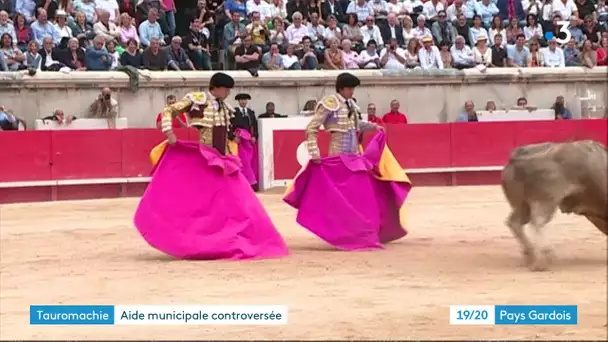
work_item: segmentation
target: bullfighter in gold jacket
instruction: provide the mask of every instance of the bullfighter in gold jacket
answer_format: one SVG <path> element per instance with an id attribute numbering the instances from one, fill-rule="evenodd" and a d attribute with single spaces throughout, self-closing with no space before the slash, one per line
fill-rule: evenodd
<path id="1" fill-rule="evenodd" d="M 306 128 L 308 153 L 313 161 L 318 161 L 320 158 L 320 153 L 317 141 L 317 135 L 321 126 L 331 133 L 329 155 L 334 155 L 342 153 L 359 153 L 357 131 L 364 130 L 382 129 L 382 126 L 360 120 L 360 110 L 356 103 L 352 99 L 355 87 L 359 86 L 360 80 L 355 76 L 349 73 L 343 73 L 338 76 L 336 83 L 336 94 L 325 96 L 317 105 L 311 121 Z"/>
<path id="2" fill-rule="evenodd" d="M 165 108 L 162 113 L 162 130 L 167 136 L 170 144 L 175 143 L 176 138 L 172 130 L 172 119 L 181 113 L 185 112 L 188 117 L 189 126 L 197 128 L 200 133 L 200 143 L 214 148 L 222 154 L 229 154 L 235 151 L 229 151 L 228 143 L 228 139 L 233 139 L 233 134 L 230 127 L 230 120 L 233 116 L 234 109 L 224 101 L 234 86 L 234 80 L 229 75 L 222 73 L 216 73 L 210 80 L 209 92 L 195 92 L 189 93 L 181 100 Z"/>

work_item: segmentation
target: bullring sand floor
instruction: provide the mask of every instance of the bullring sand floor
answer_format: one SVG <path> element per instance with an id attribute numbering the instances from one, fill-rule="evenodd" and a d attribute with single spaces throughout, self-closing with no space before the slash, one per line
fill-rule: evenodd
<path id="1" fill-rule="evenodd" d="M 296 212 L 282 202 L 278 192 L 259 195 L 293 253 L 284 259 L 244 262 L 200 262 L 171 260 L 148 246 L 131 224 L 138 199 L 126 199 L 5 205 L 0 208 L 1 277 L 0 282 L 0 339 L 397 339 L 607 339 L 607 303 L 607 238 L 583 218 L 558 214 L 549 227 L 548 238 L 555 248 L 557 259 L 549 272 L 532 273 L 523 265 L 518 246 L 503 222 L 509 210 L 498 187 L 413 188 L 408 201 L 410 235 L 381 251 L 363 252 L 336 252 L 295 223 Z M 29 304 L 283 304 L 289 306 L 289 324 L 281 326 L 29 326 Z M 449 326 L 449 304 L 575 304 L 579 306 L 579 324 L 575 326 Z"/>

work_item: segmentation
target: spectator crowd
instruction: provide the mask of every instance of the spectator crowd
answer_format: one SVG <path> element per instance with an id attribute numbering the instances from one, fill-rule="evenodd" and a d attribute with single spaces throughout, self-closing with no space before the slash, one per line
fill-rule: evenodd
<path id="1" fill-rule="evenodd" d="M 32 73 L 39 71 L 110 70 L 127 67 L 157 71 L 229 69 L 245 70 L 356 69 L 454 69 L 498 67 L 551 67 L 608 65 L 608 6 L 604 0 L 278 0 L 0 0 L 0 71 L 28 70 Z"/>

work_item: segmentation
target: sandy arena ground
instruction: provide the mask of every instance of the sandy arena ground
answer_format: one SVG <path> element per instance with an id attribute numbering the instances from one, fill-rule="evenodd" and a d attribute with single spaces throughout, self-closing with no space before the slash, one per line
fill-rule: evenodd
<path id="1" fill-rule="evenodd" d="M 259 196 L 291 248 L 292 255 L 283 259 L 246 262 L 199 262 L 171 260 L 147 245 L 132 225 L 132 218 L 138 199 L 129 199 L 8 205 L 0 207 L 1 253 L 0 339 L 323 339 L 588 339 L 607 340 L 607 238 L 584 219 L 559 214 L 551 224 L 548 237 L 553 244 L 558 258 L 549 272 L 532 273 L 523 265 L 518 246 L 503 222 L 509 210 L 498 187 L 454 187 L 449 188 L 414 188 L 409 199 L 409 236 L 381 251 L 365 252 L 336 252 L 295 223 L 295 211 L 282 202 L 278 193 Z M 289 325 L 282 326 L 29 326 L 29 304 L 283 304 L 289 306 Z M 579 306 L 579 324 L 575 326 L 449 326 L 449 304 L 575 304 Z"/>

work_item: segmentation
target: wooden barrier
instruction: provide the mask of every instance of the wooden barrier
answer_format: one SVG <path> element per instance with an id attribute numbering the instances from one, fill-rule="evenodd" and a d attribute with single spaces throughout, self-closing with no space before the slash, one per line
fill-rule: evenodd
<path id="1" fill-rule="evenodd" d="M 118 130 L 56 131 L 0 132 L 0 161 L 0 203 L 128 196 L 138 196 L 143 193 L 152 169 L 149 159 L 149 151 L 165 138 L 157 129 L 125 129 Z M 497 184 L 500 170 L 514 147 L 535 142 L 592 139 L 608 144 L 608 119 L 560 121 L 389 125 L 387 129 L 389 146 L 416 186 L 429 185 Z M 276 130 L 272 138 L 274 148 L 273 161 L 273 171 L 276 180 L 290 180 L 301 167 L 296 157 L 296 151 L 304 139 L 304 132 L 300 130 Z M 175 132 L 180 140 L 198 140 L 198 132 L 190 129 L 179 129 Z M 327 133 L 321 132 L 319 138 L 322 153 L 326 153 L 329 140 Z M 364 141 L 368 141 L 373 134 L 367 134 Z"/>

